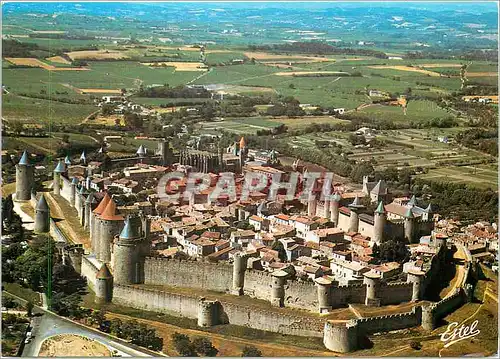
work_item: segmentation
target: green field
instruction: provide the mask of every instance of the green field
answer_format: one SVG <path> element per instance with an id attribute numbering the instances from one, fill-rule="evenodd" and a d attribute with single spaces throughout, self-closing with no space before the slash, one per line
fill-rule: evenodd
<path id="1" fill-rule="evenodd" d="M 60 124 L 63 123 L 71 124 L 80 123 L 87 116 L 96 111 L 96 107 L 92 105 L 87 105 L 69 104 L 60 102 L 41 99 L 25 98 L 10 94 L 3 95 L 2 104 L 2 116 L 7 120 L 16 120 L 28 123 L 47 123 L 45 124 L 56 123 Z"/>
<path id="2" fill-rule="evenodd" d="M 358 110 L 359 113 L 368 115 L 370 118 L 385 119 L 397 122 L 420 121 L 430 120 L 436 118 L 445 118 L 450 116 L 454 117 L 453 114 L 439 107 L 434 102 L 428 101 L 417 100 L 413 101 L 409 101 L 407 107 L 407 112 L 406 117 L 403 113 L 403 109 L 398 106 L 375 105 Z"/>

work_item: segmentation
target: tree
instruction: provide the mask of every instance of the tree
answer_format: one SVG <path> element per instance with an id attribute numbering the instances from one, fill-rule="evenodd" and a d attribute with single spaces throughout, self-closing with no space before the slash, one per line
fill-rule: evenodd
<path id="1" fill-rule="evenodd" d="M 62 142 L 65 143 L 69 143 L 69 135 L 66 133 L 65 132 L 62 136 Z"/>
<path id="2" fill-rule="evenodd" d="M 285 262 L 287 259 L 287 255 L 285 249 L 283 245 L 280 241 L 276 239 L 272 244 L 272 249 L 278 251 L 278 256 L 281 261 Z"/>
<path id="3" fill-rule="evenodd" d="M 242 351 L 241 357 L 262 357 L 262 352 L 257 348 L 253 346 L 245 346 Z"/>
<path id="4" fill-rule="evenodd" d="M 93 310 L 91 315 L 90 318 L 90 322 L 92 325 L 96 325 L 99 327 L 101 327 L 105 320 L 105 311 L 103 310 Z"/>
<path id="5" fill-rule="evenodd" d="M 376 244 L 378 243 L 374 243 L 374 244 L 372 248 L 372 256 L 375 257 L 379 257 L 380 253 L 380 250 L 378 245 Z"/>
<path id="6" fill-rule="evenodd" d="M 410 343 L 410 347 L 415 350 L 419 350 L 423 347 L 422 346 L 421 342 L 417 341 L 413 341 Z"/>
<path id="7" fill-rule="evenodd" d="M 34 305 L 31 301 L 28 301 L 26 304 L 26 306 L 27 316 L 30 317 L 33 315 L 33 311 Z"/>
<path id="8" fill-rule="evenodd" d="M 218 351 L 218 349 L 214 347 L 209 339 L 202 337 L 198 337 L 200 338 L 195 338 L 192 342 L 197 353 L 198 353 L 203 356 L 213 357 L 217 355 Z"/>
<path id="9" fill-rule="evenodd" d="M 195 347 L 187 335 L 176 332 L 174 332 L 171 337 L 172 337 L 173 344 L 175 349 L 179 354 L 180 356 L 191 357 L 196 357 L 197 355 Z"/>
<path id="10" fill-rule="evenodd" d="M 110 104 L 103 104 L 102 108 L 101 106 L 101 111 L 102 115 L 107 116 L 112 115 L 114 112 L 114 105 Z"/>
<path id="11" fill-rule="evenodd" d="M 123 324 L 121 320 L 117 318 L 115 318 L 111 320 L 109 328 L 111 334 L 117 336 L 117 337 L 121 337 L 122 331 L 121 332 L 122 324 Z"/>
<path id="12" fill-rule="evenodd" d="M 9 124 L 12 130 L 15 134 L 19 136 L 24 129 L 24 126 L 22 122 L 18 121 L 14 121 Z"/>
<path id="13" fill-rule="evenodd" d="M 126 112 L 124 116 L 125 125 L 133 129 L 139 129 L 143 127 L 143 122 L 139 115 L 135 113 L 130 112 Z"/>
<path id="14" fill-rule="evenodd" d="M 390 240 L 380 244 L 380 254 L 379 256 L 381 260 L 388 261 L 395 261 L 400 262 L 408 258 L 409 254 L 408 250 L 402 240 Z"/>

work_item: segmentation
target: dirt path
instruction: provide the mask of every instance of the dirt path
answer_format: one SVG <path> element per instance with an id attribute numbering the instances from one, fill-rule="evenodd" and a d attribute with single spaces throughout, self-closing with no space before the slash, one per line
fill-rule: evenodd
<path id="1" fill-rule="evenodd" d="M 124 320 L 136 320 L 156 329 L 158 333 L 164 340 L 164 345 L 163 352 L 172 356 L 178 356 L 177 352 L 173 349 L 170 337 L 174 332 L 178 332 L 186 334 L 192 337 L 200 336 L 209 337 L 215 347 L 219 349 L 219 356 L 240 356 L 242 349 L 246 346 L 254 346 L 261 350 L 264 356 L 300 356 L 304 357 L 313 356 L 339 356 L 332 352 L 315 350 L 297 347 L 289 345 L 264 343 L 256 340 L 248 340 L 235 337 L 221 335 L 197 330 L 180 328 L 169 324 L 143 319 L 128 316 L 109 312 L 105 314 L 109 319 L 117 318 Z"/>

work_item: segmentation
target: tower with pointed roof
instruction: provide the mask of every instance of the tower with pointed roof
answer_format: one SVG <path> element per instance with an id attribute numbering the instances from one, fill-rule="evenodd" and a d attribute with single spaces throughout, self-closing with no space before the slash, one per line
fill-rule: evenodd
<path id="1" fill-rule="evenodd" d="M 96 254 L 98 260 L 107 263 L 111 262 L 111 247 L 115 236 L 120 230 L 123 225 L 123 216 L 119 215 L 117 212 L 116 204 L 112 198 L 110 198 L 103 212 L 98 216 L 98 231 L 99 235 L 98 237 L 99 245 L 98 243 L 99 250 Z"/>
<path id="2" fill-rule="evenodd" d="M 66 172 L 66 167 L 63 161 L 60 160 L 55 168 L 53 172 L 53 190 L 54 194 L 58 195 L 60 194 L 61 184 L 61 175 Z"/>
<path id="3" fill-rule="evenodd" d="M 415 239 L 414 228 L 415 222 L 415 218 L 411 207 L 406 210 L 406 211 L 404 215 L 404 236 L 406 240 L 410 243 L 414 243 Z"/>
<path id="4" fill-rule="evenodd" d="M 70 158 L 69 155 L 67 155 L 64 160 L 64 162 L 66 166 L 70 166 L 72 163 Z"/>
<path id="5" fill-rule="evenodd" d="M 335 226 L 336 227 L 338 226 L 339 210 L 341 198 L 341 196 L 338 192 L 334 192 L 336 193 L 331 197 L 330 202 L 330 220 Z"/>
<path id="6" fill-rule="evenodd" d="M 50 210 L 45 198 L 43 192 L 38 201 L 35 210 L 35 214 L 34 233 L 48 233 L 50 230 Z"/>
<path id="7" fill-rule="evenodd" d="M 20 201 L 31 200 L 31 192 L 34 186 L 34 170 L 33 166 L 29 162 L 29 156 L 26 150 L 23 153 L 19 162 L 16 166 L 16 192 L 15 199 Z"/>
<path id="8" fill-rule="evenodd" d="M 89 229 L 92 247 L 93 252 L 97 255 L 100 250 L 100 240 L 99 238 L 100 234 L 99 221 L 98 217 L 102 214 L 106 207 L 110 199 L 110 197 L 106 191 L 104 196 L 98 205 L 91 214 L 90 219 L 90 224 Z"/>
<path id="9" fill-rule="evenodd" d="M 81 163 L 81 164 L 86 165 L 87 160 L 86 159 L 86 155 L 84 149 L 81 154 L 79 159 Z"/>
<path id="10" fill-rule="evenodd" d="M 127 217 L 125 224 L 120 234 L 115 238 L 113 252 L 113 269 L 115 282 L 118 284 L 130 284 L 139 283 L 142 277 L 141 272 L 143 269 L 143 257 L 141 251 L 141 242 L 142 238 L 140 228 L 141 224 L 136 222 L 138 217 Z"/>
<path id="11" fill-rule="evenodd" d="M 433 213 L 434 213 L 430 202 L 427 207 L 426 207 L 422 213 L 422 220 L 427 221 L 429 221 L 433 219 Z"/>
<path id="12" fill-rule="evenodd" d="M 95 289 L 94 287 L 95 293 L 95 299 L 97 303 L 108 303 L 112 301 L 113 280 L 113 276 L 110 271 L 106 263 L 103 263 L 100 269 L 96 274 Z"/>
<path id="13" fill-rule="evenodd" d="M 364 207 L 361 202 L 358 196 L 356 196 L 354 200 L 349 206 L 350 211 L 350 215 L 349 232 L 358 232 L 359 226 L 359 211 L 361 211 Z"/>
<path id="14" fill-rule="evenodd" d="M 380 201 L 376 210 L 375 209 L 374 218 L 374 235 L 373 242 L 377 244 L 378 246 L 383 240 L 384 232 L 384 228 L 386 224 L 386 213 L 383 202 L 381 201 Z"/>

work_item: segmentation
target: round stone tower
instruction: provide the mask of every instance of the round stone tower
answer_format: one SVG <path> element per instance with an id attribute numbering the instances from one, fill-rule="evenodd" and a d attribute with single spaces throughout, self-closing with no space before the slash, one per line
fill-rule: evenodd
<path id="1" fill-rule="evenodd" d="M 65 173 L 66 171 L 65 165 L 63 161 L 60 160 L 54 170 L 53 175 L 53 190 L 54 194 L 58 195 L 60 194 L 61 182 L 61 174 Z"/>
<path id="2" fill-rule="evenodd" d="M 74 208 L 75 206 L 75 199 L 77 188 L 78 183 L 78 179 L 75 177 L 73 177 L 73 178 L 70 185 L 70 203 Z"/>
<path id="3" fill-rule="evenodd" d="M 85 224 L 85 216 L 84 209 L 86 197 L 87 192 L 84 186 L 82 185 L 76 195 L 75 206 L 76 207 L 79 219 L 82 226 Z"/>
<path id="4" fill-rule="evenodd" d="M 90 223 L 92 215 L 93 206 L 94 206 L 96 202 L 94 197 L 94 193 L 90 192 L 85 201 L 84 208 L 85 217 L 84 224 L 84 229 L 90 231 Z"/>
<path id="5" fill-rule="evenodd" d="M 34 175 L 33 166 L 29 162 L 29 156 L 27 151 L 25 149 L 19 162 L 16 166 L 16 192 L 15 199 L 19 201 L 25 201 L 31 199 L 31 191 L 34 186 Z"/>
<path id="6" fill-rule="evenodd" d="M 97 303 L 107 303 L 111 302 L 112 298 L 113 282 L 113 277 L 106 263 L 103 263 L 100 269 L 96 274 L 95 293 L 95 299 Z"/>
<path id="7" fill-rule="evenodd" d="M 106 207 L 102 213 L 99 217 L 98 221 L 99 231 L 98 229 L 99 237 L 99 251 L 100 252 L 96 253 L 98 259 L 103 262 L 108 263 L 111 261 L 111 247 L 113 244 L 114 237 L 119 233 L 122 226 L 124 218 L 116 213 L 116 205 L 113 199 L 111 197 Z"/>
<path id="8" fill-rule="evenodd" d="M 99 204 L 91 214 L 90 223 L 90 234 L 92 246 L 93 251 L 97 256 L 100 250 L 100 242 L 99 238 L 100 232 L 99 225 L 99 221 L 98 217 L 103 213 L 108 203 L 109 203 L 110 197 L 106 192 L 105 195 Z"/>
<path id="9" fill-rule="evenodd" d="M 332 281 L 322 277 L 314 279 L 317 287 L 318 301 L 319 309 L 319 313 L 328 313 L 333 308 L 330 304 L 331 300 L 331 295 Z"/>
<path id="10" fill-rule="evenodd" d="M 415 239 L 414 232 L 414 226 L 415 218 L 411 208 L 408 208 L 404 215 L 404 234 L 406 241 L 407 239 L 409 243 L 414 243 Z"/>
<path id="11" fill-rule="evenodd" d="M 334 223 L 335 227 L 338 227 L 339 209 L 341 198 L 341 196 L 337 191 L 332 197 L 330 201 L 330 221 Z"/>
<path id="12" fill-rule="evenodd" d="M 42 193 L 36 207 L 35 212 L 35 216 L 34 233 L 48 233 L 50 230 L 50 210 L 45 198 L 44 194 Z"/>
<path id="13" fill-rule="evenodd" d="M 140 235 L 137 227 L 133 225 L 132 220 L 128 217 L 118 238 L 116 238 L 113 249 L 114 256 L 113 265 L 115 280 L 116 284 L 133 284 L 138 282 L 138 276 L 137 269 L 139 265 Z"/>
<path id="14" fill-rule="evenodd" d="M 378 296 L 378 292 L 380 285 L 380 275 L 372 272 L 368 272 L 364 274 L 364 280 L 363 282 L 366 286 L 366 292 L 365 305 L 370 306 L 380 306 L 380 299 Z"/>
<path id="15" fill-rule="evenodd" d="M 271 303 L 273 306 L 284 307 L 285 293 L 285 286 L 287 278 L 289 274 L 282 270 L 278 270 L 272 273 L 273 279 L 271 295 Z"/>
<path id="16" fill-rule="evenodd" d="M 413 284 L 412 297 L 412 301 L 417 301 L 422 299 L 423 284 L 423 280 L 425 275 L 425 273 L 419 270 L 409 270 L 407 274 L 407 282 Z"/>
<path id="17" fill-rule="evenodd" d="M 358 325 L 355 319 L 343 322 L 335 321 L 329 321 L 325 322 L 324 333 L 324 344 L 326 348 L 334 352 L 345 353 L 351 352 L 356 350 L 358 346 Z"/>
<path id="18" fill-rule="evenodd" d="M 84 249 L 81 247 L 74 247 L 72 248 L 68 248 L 68 253 L 71 263 L 73 267 L 77 273 L 81 273 L 82 257 L 84 253 Z"/>
<path id="19" fill-rule="evenodd" d="M 434 314 L 434 305 L 430 304 L 428 305 L 422 306 L 422 317 L 421 324 L 424 329 L 429 330 L 434 330 L 436 327 L 436 322 Z"/>
<path id="20" fill-rule="evenodd" d="M 313 194 L 312 194 L 307 203 L 307 212 L 308 216 L 316 216 L 317 203 L 317 199 L 315 195 Z"/>
<path id="21" fill-rule="evenodd" d="M 198 309 L 198 318 L 197 324 L 201 327 L 210 327 L 219 324 L 218 317 L 218 301 L 209 301 L 204 298 L 200 298 Z"/>
<path id="22" fill-rule="evenodd" d="M 437 233 L 434 234 L 434 240 L 433 240 L 435 248 L 439 251 L 442 247 L 447 248 L 447 245 L 448 237 L 446 234 L 437 232 L 439 233 Z"/>
<path id="23" fill-rule="evenodd" d="M 240 252 L 234 255 L 233 270 L 233 287 L 232 294 L 237 295 L 244 295 L 244 283 L 245 273 L 247 265 L 247 256 Z"/>
<path id="24" fill-rule="evenodd" d="M 373 240 L 378 246 L 383 240 L 384 233 L 384 229 L 386 222 L 386 212 L 382 201 L 380 201 L 378 206 L 374 214 L 374 236 Z"/>
<path id="25" fill-rule="evenodd" d="M 349 206 L 350 211 L 350 215 L 349 232 L 358 232 L 359 224 L 359 211 L 363 209 L 364 207 L 361 203 L 360 199 L 356 196 L 354 200 Z"/>

